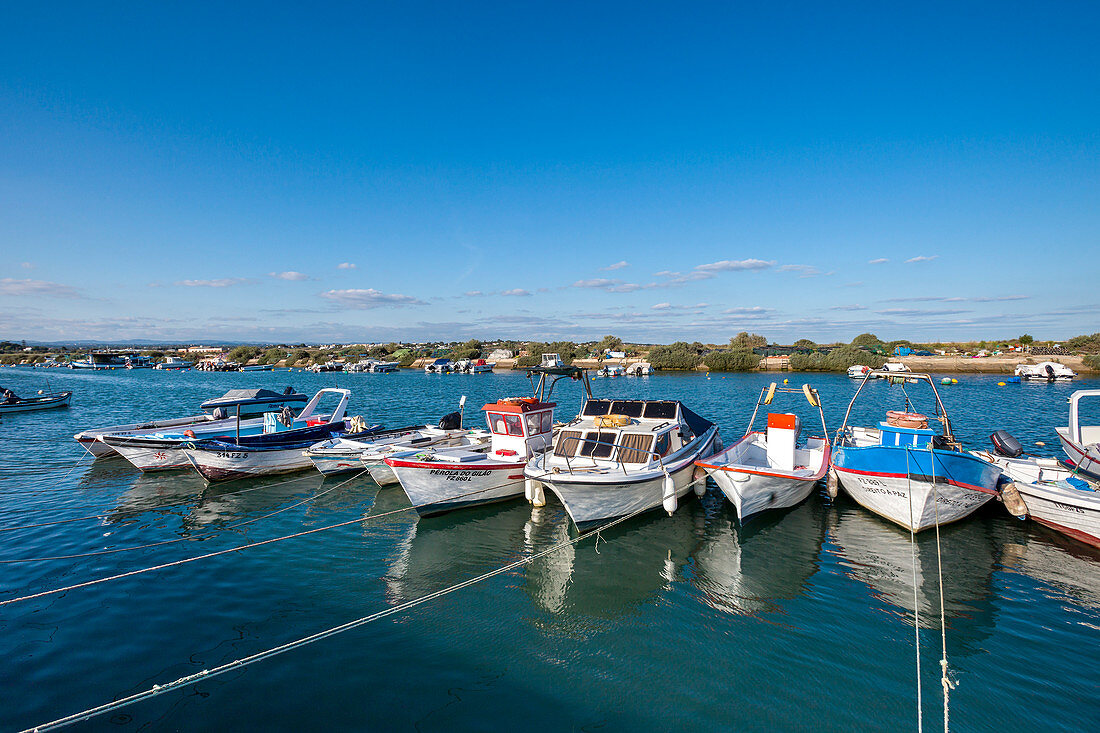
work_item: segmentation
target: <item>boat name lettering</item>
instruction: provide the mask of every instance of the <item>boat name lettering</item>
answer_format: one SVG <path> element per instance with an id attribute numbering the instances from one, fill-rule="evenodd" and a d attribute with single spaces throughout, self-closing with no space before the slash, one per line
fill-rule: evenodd
<path id="1" fill-rule="evenodd" d="M 473 477 L 486 476 L 492 475 L 490 470 L 471 470 L 459 471 L 440 469 L 431 469 L 428 474 L 443 477 L 451 481 L 460 481 L 469 482 Z"/>
<path id="2" fill-rule="evenodd" d="M 1065 511 L 1069 511 L 1081 514 L 1083 514 L 1086 512 L 1080 507 L 1076 507 L 1071 505 L 1067 505 L 1056 501 L 1051 502 L 1058 508 Z"/>
<path id="3" fill-rule="evenodd" d="M 906 494 L 903 492 L 886 488 L 882 483 L 874 480 L 863 479 L 861 482 L 868 493 L 874 493 L 906 498 Z"/>
<path id="4" fill-rule="evenodd" d="M 217 452 L 215 456 L 219 458 L 230 459 L 240 459 L 246 457 L 246 453 L 240 452 Z"/>

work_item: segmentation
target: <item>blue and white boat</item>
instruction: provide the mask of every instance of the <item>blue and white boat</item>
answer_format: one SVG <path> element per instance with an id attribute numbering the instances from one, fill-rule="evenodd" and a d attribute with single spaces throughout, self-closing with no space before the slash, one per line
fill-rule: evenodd
<path id="1" fill-rule="evenodd" d="M 932 379 L 926 374 L 906 373 L 903 380 L 885 369 L 867 372 L 855 394 L 833 443 L 829 493 L 836 496 L 838 482 L 856 502 L 871 511 L 914 532 L 963 519 L 996 496 L 1001 469 L 964 451 L 953 434 L 950 422 Z M 886 412 L 886 419 L 871 428 L 848 425 L 853 407 L 872 380 L 881 378 L 887 381 L 875 383 L 875 387 L 903 400 L 904 410 Z M 930 416 L 915 411 L 905 383 L 926 383 L 932 391 L 934 402 Z M 930 422 L 940 422 L 940 431 L 929 427 Z"/>
<path id="2" fill-rule="evenodd" d="M 111 351 L 90 351 L 85 358 L 68 362 L 71 369 L 97 370 L 109 370 L 133 368 L 135 364 L 143 364 L 145 360 L 152 361 L 147 357 L 141 357 L 136 351 Z"/>

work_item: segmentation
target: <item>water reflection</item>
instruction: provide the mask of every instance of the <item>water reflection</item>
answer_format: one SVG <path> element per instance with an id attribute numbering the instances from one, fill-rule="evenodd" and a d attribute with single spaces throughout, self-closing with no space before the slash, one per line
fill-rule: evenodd
<path id="1" fill-rule="evenodd" d="M 1004 542 L 1002 564 L 1006 569 L 1029 576 L 1041 584 L 1040 592 L 1054 600 L 1079 606 L 1095 611 L 1100 609 L 1100 552 L 1063 537 L 1055 532 L 1032 527 L 1030 532 L 1012 541 Z"/>
<path id="2" fill-rule="evenodd" d="M 788 511 L 760 516 L 743 527 L 739 525 L 733 508 L 724 501 L 706 522 L 702 538 L 692 553 L 695 564 L 693 583 L 700 592 L 702 601 L 711 608 L 736 615 L 754 615 L 777 611 L 781 601 L 791 600 L 804 593 L 809 579 L 817 572 L 826 529 L 824 507 L 812 499 Z"/>
<path id="3" fill-rule="evenodd" d="M 828 515 L 828 538 L 834 546 L 846 575 L 869 588 L 873 596 L 884 604 L 884 610 L 891 615 L 904 616 L 908 623 L 914 608 L 914 553 L 909 533 L 855 507 L 841 505 Z M 991 625 L 992 576 L 997 563 L 997 542 L 991 530 L 997 523 L 986 520 L 975 520 L 943 527 L 940 536 L 945 619 L 963 618 L 984 620 L 980 625 Z M 917 536 L 915 555 L 916 598 L 921 628 L 938 628 L 940 604 L 936 538 L 933 532 Z"/>
<path id="4" fill-rule="evenodd" d="M 703 531 L 705 515 L 697 502 L 691 502 L 671 517 L 659 512 L 648 513 L 601 532 L 597 545 L 596 537 L 561 549 L 532 563 L 526 569 L 526 592 L 538 607 L 553 614 L 565 613 L 605 619 L 616 618 L 649 601 L 682 576 L 680 570 L 688 563 L 690 551 Z M 576 536 L 561 505 L 555 501 L 532 511 L 523 531 L 528 554 L 533 554 Z"/>

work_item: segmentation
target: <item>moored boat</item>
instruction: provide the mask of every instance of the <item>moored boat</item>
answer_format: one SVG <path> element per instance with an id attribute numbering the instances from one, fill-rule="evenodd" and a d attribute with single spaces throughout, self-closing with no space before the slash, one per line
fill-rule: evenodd
<path id="1" fill-rule="evenodd" d="M 825 476 L 830 461 L 830 448 L 819 394 L 807 384 L 800 389 L 782 388 L 773 383 L 761 391 L 745 436 L 723 451 L 707 459 L 696 461 L 696 465 L 704 469 L 735 507 L 742 522 L 762 511 L 790 507 L 800 503 L 809 496 L 815 484 Z M 800 444 L 801 421 L 797 414 L 768 412 L 765 431 L 754 431 L 753 426 L 760 407 L 770 405 L 776 394 L 797 394 L 806 398 L 810 405 L 818 409 L 822 430 L 820 436 L 812 436 Z"/>
<path id="2" fill-rule="evenodd" d="M 854 365 L 848 368 L 847 373 L 848 378 L 861 380 L 871 371 L 870 367 L 863 365 Z"/>
<path id="3" fill-rule="evenodd" d="M 536 506 L 545 504 L 545 490 L 549 489 L 560 499 L 575 524 L 581 526 L 661 507 L 671 514 L 678 508 L 679 502 L 694 486 L 698 494 L 705 492 L 701 480 L 697 480 L 695 461 L 712 455 L 719 444 L 717 427 L 676 400 L 598 400 L 588 399 L 578 417 L 563 427 L 557 435 L 552 451 L 536 456 L 525 468 L 527 498 Z"/>
<path id="4" fill-rule="evenodd" d="M 296 417 L 290 406 L 284 406 L 280 413 L 265 413 L 263 417 L 247 420 L 235 417 L 187 427 L 184 431 L 178 426 L 170 430 L 159 429 L 118 434 L 109 433 L 98 435 L 98 439 L 114 449 L 138 469 L 144 471 L 172 470 L 189 468 L 191 464 L 180 450 L 185 443 L 209 439 L 254 436 L 263 434 L 266 428 L 276 421 L 289 429 L 305 428 L 343 420 L 350 392 L 346 389 L 326 388 L 319 391 Z M 339 402 L 330 414 L 320 412 L 319 403 L 327 393 L 339 395 Z M 224 397 L 219 400 L 224 411 L 242 406 L 252 404 L 253 397 L 243 397 L 238 405 Z M 323 439 L 318 437 L 312 440 L 311 444 Z M 273 425 L 268 432 L 279 429 Z"/>
<path id="5" fill-rule="evenodd" d="M 194 366 L 193 362 L 174 356 L 167 356 L 165 360 L 155 365 L 153 369 L 160 370 L 184 370 L 189 369 Z"/>
<path id="6" fill-rule="evenodd" d="M 1026 516 L 1045 526 L 1082 542 L 1100 548 L 1100 485 L 1063 466 L 1055 459 L 1025 455 L 1019 443 L 1002 430 L 992 435 L 994 451 L 973 451 L 974 455 L 996 465 L 1012 481 L 1011 488 L 1015 489 L 1023 503 L 1023 511 Z M 1010 501 L 1006 500 L 1006 508 L 1013 509 Z M 1007 495 L 1008 488 L 1001 490 Z"/>
<path id="7" fill-rule="evenodd" d="M 72 396 L 72 391 L 53 392 L 47 393 L 40 391 L 38 395 L 28 398 L 20 398 L 12 391 L 0 388 L 0 414 L 31 411 L 64 407 L 70 404 Z"/>
<path id="8" fill-rule="evenodd" d="M 1014 372 L 1021 380 L 1029 382 L 1043 382 L 1047 383 L 1072 381 L 1077 375 L 1074 371 L 1065 365 L 1057 362 L 1047 361 L 1035 365 L 1025 364 L 1017 365 Z"/>
<path id="9" fill-rule="evenodd" d="M 1074 391 L 1070 398 L 1068 422 L 1066 427 L 1056 427 L 1055 429 L 1069 463 L 1079 471 L 1095 479 L 1100 479 L 1100 425 L 1081 425 L 1079 409 L 1080 401 L 1084 398 L 1100 397 L 1100 389 Z"/>
<path id="10" fill-rule="evenodd" d="M 965 518 L 996 495 L 1000 469 L 964 451 L 952 432 L 951 424 L 930 375 L 907 372 L 905 381 L 926 383 L 932 391 L 934 415 L 928 416 L 914 411 L 903 382 L 898 389 L 904 400 L 904 410 L 886 412 L 886 419 L 873 428 L 848 425 L 854 405 L 872 379 L 894 377 L 894 372 L 877 370 L 868 373 L 854 396 L 832 444 L 832 470 L 844 490 L 864 508 L 915 532 L 937 525 L 943 525 Z M 930 419 L 942 423 L 941 433 L 929 428 Z M 836 486 L 830 481 L 830 493 L 836 495 Z"/>

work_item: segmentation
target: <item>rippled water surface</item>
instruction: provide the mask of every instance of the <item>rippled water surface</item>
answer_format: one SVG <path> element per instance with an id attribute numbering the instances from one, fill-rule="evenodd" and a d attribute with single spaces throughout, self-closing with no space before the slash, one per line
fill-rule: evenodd
<path id="1" fill-rule="evenodd" d="M 843 495 L 834 502 L 819 494 L 797 508 L 739 525 L 728 503 L 714 490 L 670 516 L 650 512 L 514 570 L 334 637 L 86 722 L 79 727 L 110 730 L 311 729 L 531 730 L 728 729 L 896 730 L 916 727 L 913 553 L 908 534 L 867 513 Z M 535 510 L 521 500 L 419 521 L 398 486 L 380 489 L 368 479 L 299 474 L 211 486 L 190 472 L 143 476 L 119 458 L 90 462 L 70 436 L 81 429 L 195 412 L 198 402 L 236 387 L 352 387 L 351 413 L 392 425 L 439 419 L 466 393 L 468 422 L 485 400 L 530 392 L 521 374 L 483 375 L 248 373 L 80 372 L 0 369 L 0 384 L 26 395 L 46 386 L 75 390 L 72 408 L 5 416 L 0 431 L 0 601 L 385 512 L 388 516 L 0 608 L 0 729 L 24 728 L 120 698 L 412 600 L 549 548 L 576 535 L 559 503 Z M 975 516 L 941 532 L 948 655 L 958 687 L 951 694 L 951 723 L 956 730 L 1090 730 L 1100 721 L 1100 553 L 1011 517 L 994 501 Z M 1037 453 L 1059 455 L 1053 427 L 1065 423 L 1069 393 L 1100 384 L 996 386 L 997 376 L 958 375 L 959 384 L 940 388 L 960 439 L 970 448 L 984 447 L 992 429 L 1007 428 Z M 678 399 L 720 425 L 726 442 L 744 432 L 758 392 L 776 375 L 678 375 L 593 381 L 596 395 Z M 925 724 L 930 731 L 943 725 L 939 677 L 940 629 L 935 534 L 921 535 L 915 550 Z M 830 430 L 838 426 L 857 383 L 837 375 L 795 375 L 791 382 L 812 381 L 824 397 Z M 897 403 L 900 388 L 874 383 L 854 422 L 866 424 Z M 578 386 L 564 382 L 557 387 L 558 417 L 575 415 L 581 401 Z M 818 421 L 802 400 L 779 403 L 802 412 L 807 430 Z"/>

